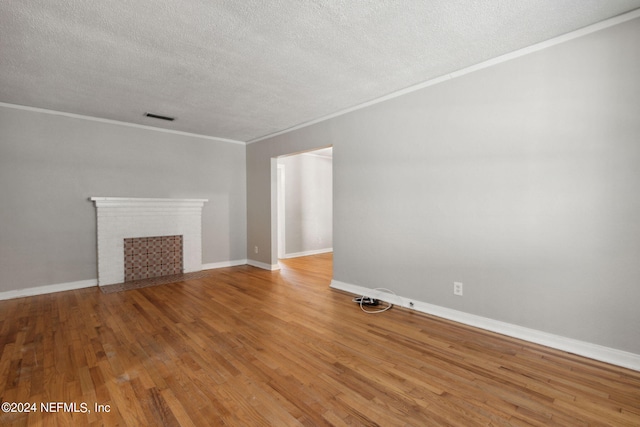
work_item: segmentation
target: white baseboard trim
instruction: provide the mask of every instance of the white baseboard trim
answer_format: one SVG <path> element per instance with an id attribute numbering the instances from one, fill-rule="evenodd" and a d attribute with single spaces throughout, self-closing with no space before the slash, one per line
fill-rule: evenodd
<path id="1" fill-rule="evenodd" d="M 216 269 L 220 268 L 237 266 L 242 265 L 246 265 L 247 263 L 247 259 L 242 259 L 240 260 L 233 260 L 214 263 L 212 263 L 202 264 L 202 270 Z"/>
<path id="2" fill-rule="evenodd" d="M 72 282 L 41 286 L 29 288 L 0 292 L 0 300 L 4 300 L 45 294 L 85 288 L 94 286 L 98 286 L 97 279 L 85 280 Z M 247 259 L 243 259 L 241 260 L 234 260 L 215 263 L 202 264 L 202 270 L 214 269 L 242 265 L 247 265 Z"/>
<path id="3" fill-rule="evenodd" d="M 279 270 L 280 268 L 279 264 L 274 264 L 272 265 L 253 260 L 249 259 L 248 259 L 246 264 L 259 268 L 272 271 Z"/>
<path id="4" fill-rule="evenodd" d="M 361 295 L 371 297 L 403 307 L 493 332 L 553 348 L 589 358 L 638 371 L 640 371 L 640 355 L 595 344 L 564 337 L 504 322 L 435 305 L 348 283 L 332 280 L 330 287 L 357 295 Z M 409 302 L 413 302 L 413 307 L 409 307 Z"/>
<path id="5" fill-rule="evenodd" d="M 283 257 L 281 258 L 285 259 L 299 257 L 308 256 L 326 253 L 333 252 L 333 248 L 325 248 L 323 249 L 313 250 L 300 252 L 292 253 L 285 253 Z"/>
<path id="6" fill-rule="evenodd" d="M 24 297 L 33 296 L 64 291 L 72 290 L 90 287 L 97 286 L 97 279 L 91 279 L 87 280 L 41 286 L 29 288 L 0 292 L 0 300 L 5 300 Z"/>

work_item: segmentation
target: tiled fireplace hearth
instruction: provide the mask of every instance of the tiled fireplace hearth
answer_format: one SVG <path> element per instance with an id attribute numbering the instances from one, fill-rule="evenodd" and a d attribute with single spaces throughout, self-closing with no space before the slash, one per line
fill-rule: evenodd
<path id="1" fill-rule="evenodd" d="M 98 284 L 102 286 L 166 275 L 202 271 L 202 246 L 201 225 L 202 209 L 207 199 L 168 199 L 92 197 L 97 209 L 98 263 Z M 132 255 L 134 240 L 137 248 L 136 263 L 126 267 L 127 255 Z M 163 250 L 172 253 L 170 257 L 161 258 Z M 181 254 L 175 253 L 179 241 L 181 241 Z M 126 251 L 125 241 L 129 242 Z M 133 262 L 133 256 L 128 259 Z"/>

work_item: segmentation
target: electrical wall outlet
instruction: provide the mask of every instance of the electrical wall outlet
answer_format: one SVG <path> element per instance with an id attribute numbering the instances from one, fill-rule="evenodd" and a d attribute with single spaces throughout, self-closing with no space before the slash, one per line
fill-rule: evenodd
<path id="1" fill-rule="evenodd" d="M 454 282 L 454 284 L 453 291 L 454 295 L 462 296 L 463 294 L 463 283 L 459 282 Z"/>
<path id="2" fill-rule="evenodd" d="M 257 254 L 258 254 L 259 251 L 258 246 L 254 246 L 254 253 Z"/>

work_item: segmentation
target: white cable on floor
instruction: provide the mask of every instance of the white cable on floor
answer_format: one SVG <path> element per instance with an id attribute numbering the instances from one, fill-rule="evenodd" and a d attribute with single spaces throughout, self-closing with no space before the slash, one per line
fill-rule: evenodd
<path id="1" fill-rule="evenodd" d="M 365 297 L 364 295 L 360 298 L 360 302 L 359 304 L 362 311 L 369 314 L 373 314 L 380 313 L 386 311 L 391 308 L 393 304 L 387 301 L 388 306 L 378 310 L 365 310 L 363 304 L 363 302 Z M 375 288 L 372 290 L 386 291 L 394 295 L 395 296 L 397 296 L 394 292 L 389 289 L 385 288 Z"/>

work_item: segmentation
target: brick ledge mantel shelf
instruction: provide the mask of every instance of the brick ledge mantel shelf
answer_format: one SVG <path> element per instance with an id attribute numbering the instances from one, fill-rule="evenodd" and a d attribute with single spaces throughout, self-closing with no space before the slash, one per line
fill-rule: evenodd
<path id="1" fill-rule="evenodd" d="M 208 202 L 208 199 L 185 199 L 163 198 L 135 198 L 113 197 L 91 197 L 90 200 L 95 202 L 96 207 L 127 207 L 131 208 L 138 207 L 144 207 L 153 208 L 158 207 L 162 208 L 169 207 L 194 207 L 203 208 L 204 203 Z"/>

